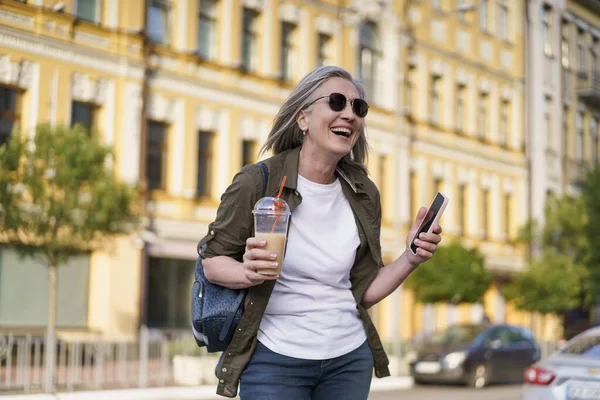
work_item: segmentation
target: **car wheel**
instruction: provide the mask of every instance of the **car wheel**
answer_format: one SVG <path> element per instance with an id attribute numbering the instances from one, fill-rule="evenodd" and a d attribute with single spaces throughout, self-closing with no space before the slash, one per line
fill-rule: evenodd
<path id="1" fill-rule="evenodd" d="M 483 364 L 476 364 L 472 369 L 470 374 L 469 383 L 470 386 L 476 389 L 481 389 L 487 386 L 489 382 L 488 376 L 489 377 L 487 365 Z"/>

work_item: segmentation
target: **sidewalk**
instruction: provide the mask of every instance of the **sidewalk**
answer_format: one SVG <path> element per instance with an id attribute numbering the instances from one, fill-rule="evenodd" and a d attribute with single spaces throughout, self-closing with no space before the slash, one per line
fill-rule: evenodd
<path id="1" fill-rule="evenodd" d="M 205 386 L 187 387 L 173 387 L 100 391 L 65 392 L 54 395 L 42 394 L 20 395 L 8 395 L 2 396 L 2 400 L 221 400 L 226 398 L 215 394 L 216 386 L 210 385 Z M 388 377 L 381 379 L 373 378 L 371 386 L 371 392 L 375 392 L 408 389 L 413 386 L 413 381 L 411 377 Z"/>

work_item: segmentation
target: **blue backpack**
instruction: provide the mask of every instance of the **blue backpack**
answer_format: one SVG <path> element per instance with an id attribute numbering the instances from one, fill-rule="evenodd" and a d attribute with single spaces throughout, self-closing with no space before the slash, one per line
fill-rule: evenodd
<path id="1" fill-rule="evenodd" d="M 192 317 L 192 330 L 197 344 L 201 347 L 206 346 L 208 353 L 225 351 L 228 346 L 243 313 L 244 301 L 247 291 L 243 289 L 231 289 L 209 282 L 205 276 L 202 264 L 203 254 L 206 244 L 199 247 L 199 255 L 195 269 L 195 280 L 192 287 L 191 313 Z M 258 163 L 263 175 L 263 188 L 262 197 L 265 197 L 268 178 L 268 169 L 264 163 Z"/>

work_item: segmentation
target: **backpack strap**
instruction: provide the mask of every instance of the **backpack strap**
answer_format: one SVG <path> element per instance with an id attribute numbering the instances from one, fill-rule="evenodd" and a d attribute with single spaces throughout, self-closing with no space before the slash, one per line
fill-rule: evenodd
<path id="1" fill-rule="evenodd" d="M 265 163 L 261 162 L 257 163 L 257 164 L 261 169 L 263 176 L 263 186 L 262 197 L 265 197 L 266 195 L 268 180 L 269 175 L 268 168 Z"/>

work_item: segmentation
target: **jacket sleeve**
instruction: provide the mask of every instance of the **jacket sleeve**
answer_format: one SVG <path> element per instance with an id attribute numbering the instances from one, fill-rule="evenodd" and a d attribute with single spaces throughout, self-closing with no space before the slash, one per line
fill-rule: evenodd
<path id="1" fill-rule="evenodd" d="M 253 236 L 254 226 L 252 210 L 257 200 L 257 193 L 260 193 L 260 188 L 262 181 L 257 174 L 261 174 L 260 169 L 251 165 L 245 167 L 234 177 L 232 182 L 222 196 L 214 222 L 209 225 L 207 235 L 198 243 L 198 250 L 201 257 L 208 258 L 219 256 L 227 256 L 242 261 L 247 238 Z"/>

